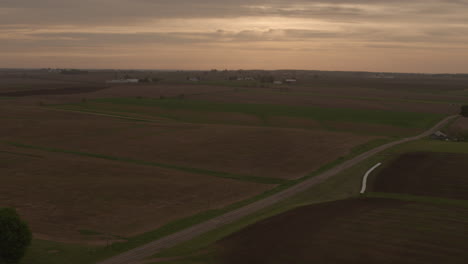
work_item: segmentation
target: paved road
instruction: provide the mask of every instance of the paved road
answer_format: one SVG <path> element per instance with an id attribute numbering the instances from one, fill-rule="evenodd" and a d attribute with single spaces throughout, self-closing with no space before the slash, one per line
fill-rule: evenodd
<path id="1" fill-rule="evenodd" d="M 365 193 L 367 186 L 367 180 L 370 174 L 376 169 L 382 165 L 382 163 L 378 163 L 375 165 L 366 172 L 363 178 L 362 183 L 362 187 L 360 193 L 363 194 Z"/>
<path id="2" fill-rule="evenodd" d="M 403 139 L 383 145 L 362 154 L 318 175 L 307 180 L 266 198 L 202 223 L 198 224 L 165 237 L 98 263 L 99 264 L 129 264 L 136 263 L 159 252 L 163 249 L 169 248 L 183 242 L 188 241 L 202 234 L 233 222 L 267 207 L 296 194 L 300 193 L 349 168 L 374 155 L 392 147 L 404 143 L 420 139 L 428 136 L 439 129 L 456 116 L 450 116 L 440 122 L 432 128 L 417 136 Z"/>

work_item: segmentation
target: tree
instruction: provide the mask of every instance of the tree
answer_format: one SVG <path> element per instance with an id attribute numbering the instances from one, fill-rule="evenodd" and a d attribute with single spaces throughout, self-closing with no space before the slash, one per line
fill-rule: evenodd
<path id="1" fill-rule="evenodd" d="M 468 117 L 468 105 L 463 105 L 461 108 L 461 115 L 465 117 Z"/>
<path id="2" fill-rule="evenodd" d="M 30 245 L 32 237 L 31 231 L 26 223 L 22 221 L 17 213 L 14 209 L 6 208 L 0 208 L 0 264 L 14 264 L 19 262 L 26 252 L 27 247 Z"/>

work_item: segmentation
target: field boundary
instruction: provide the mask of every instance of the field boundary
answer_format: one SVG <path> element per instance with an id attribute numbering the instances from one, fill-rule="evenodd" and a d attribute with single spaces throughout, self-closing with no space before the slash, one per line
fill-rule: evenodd
<path id="1" fill-rule="evenodd" d="M 99 154 L 90 153 L 75 151 L 65 150 L 56 148 L 28 145 L 20 143 L 12 142 L 4 142 L 10 145 L 21 148 L 34 149 L 50 152 L 62 153 L 108 160 L 115 161 L 130 163 L 136 164 L 177 170 L 192 173 L 214 176 L 214 177 L 230 179 L 248 182 L 260 183 L 265 184 L 274 184 L 279 185 L 287 183 L 291 181 L 291 180 L 276 178 L 262 177 L 246 175 L 235 174 L 226 172 L 222 172 L 204 169 L 187 167 L 176 165 L 166 164 L 139 160 L 128 158 L 117 157 Z"/>
<path id="2" fill-rule="evenodd" d="M 47 107 L 46 109 L 50 110 L 59 111 L 64 111 L 68 112 L 81 113 L 100 116 L 111 117 L 128 120 L 134 121 L 145 122 L 160 122 L 163 120 L 153 119 L 148 119 L 140 118 L 129 116 L 118 114 L 102 112 L 89 110 L 80 110 L 63 108 L 54 106 L 55 107 Z"/>

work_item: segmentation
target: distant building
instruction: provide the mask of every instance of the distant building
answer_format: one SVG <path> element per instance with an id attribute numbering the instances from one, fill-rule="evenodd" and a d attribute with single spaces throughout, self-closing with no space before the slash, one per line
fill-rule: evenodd
<path id="1" fill-rule="evenodd" d="M 200 81 L 200 78 L 198 77 L 188 77 L 187 80 L 189 81 L 196 82 Z"/>
<path id="2" fill-rule="evenodd" d="M 139 79 L 120 79 L 116 80 L 112 80 L 106 81 L 106 83 L 115 84 L 121 84 L 134 83 L 138 83 L 139 81 Z"/>
<path id="3" fill-rule="evenodd" d="M 371 77 L 371 78 L 382 79 L 394 79 L 395 77 L 391 75 L 387 75 L 383 73 L 378 73 L 372 76 Z"/>
<path id="4" fill-rule="evenodd" d="M 286 79 L 285 82 L 288 83 L 296 83 L 297 81 L 297 79 L 289 78 L 291 79 Z"/>
<path id="5" fill-rule="evenodd" d="M 274 81 L 273 84 L 278 85 L 280 85 L 284 83 L 281 81 Z"/>
<path id="6" fill-rule="evenodd" d="M 443 140 L 448 140 L 448 135 L 440 131 L 436 131 L 438 132 L 433 133 L 431 136 L 432 139 Z"/>

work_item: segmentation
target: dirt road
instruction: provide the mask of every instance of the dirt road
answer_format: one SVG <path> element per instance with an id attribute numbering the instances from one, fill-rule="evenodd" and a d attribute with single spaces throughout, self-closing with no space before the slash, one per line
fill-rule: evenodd
<path id="1" fill-rule="evenodd" d="M 428 136 L 439 129 L 456 116 L 450 116 L 441 121 L 432 128 L 417 136 L 403 139 L 383 145 L 362 154 L 316 176 L 266 198 L 220 216 L 165 237 L 147 244 L 98 263 L 99 264 L 130 264 L 135 263 L 153 255 L 164 249 L 172 247 L 182 242 L 188 241 L 202 234 L 233 222 L 276 203 L 289 197 L 307 190 L 313 186 L 318 184 L 344 170 L 349 168 L 374 155 L 392 147 L 404 143 L 420 139 Z"/>

